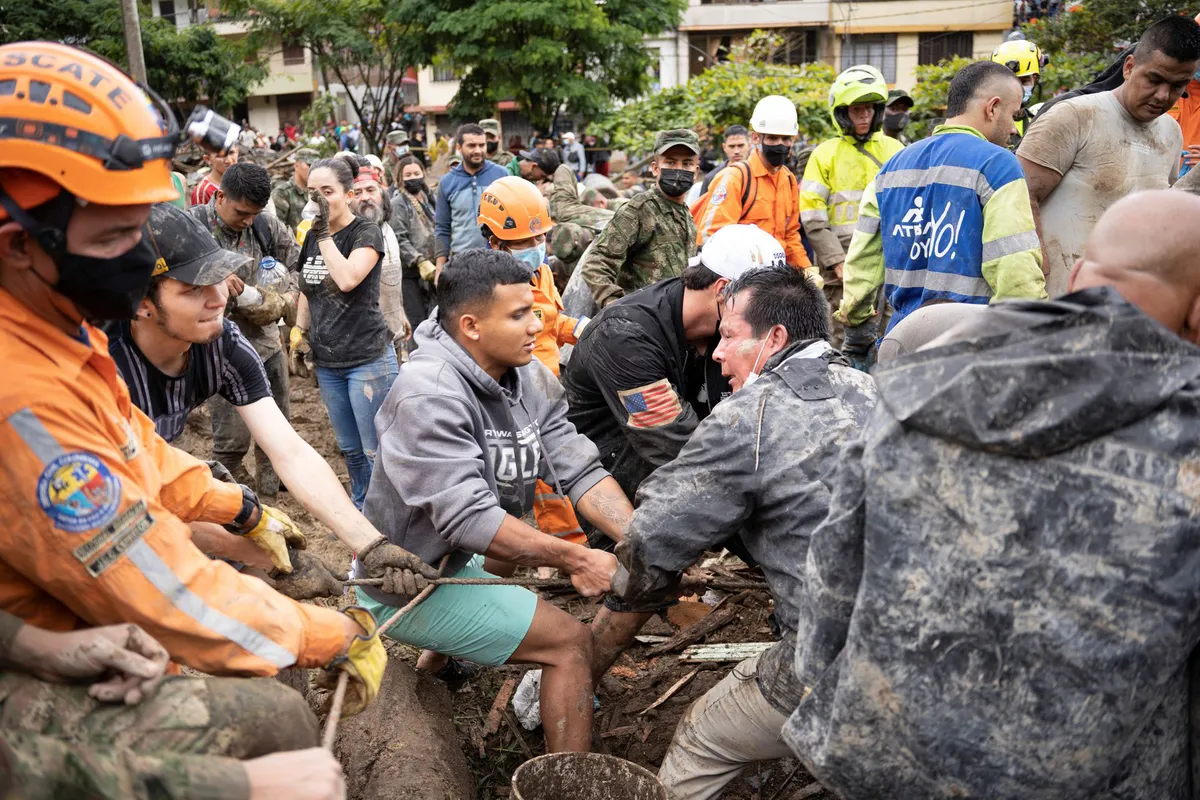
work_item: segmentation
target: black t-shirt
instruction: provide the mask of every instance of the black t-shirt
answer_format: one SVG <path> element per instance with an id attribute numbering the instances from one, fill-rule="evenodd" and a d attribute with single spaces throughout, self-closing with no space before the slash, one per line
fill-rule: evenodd
<path id="1" fill-rule="evenodd" d="M 350 292 L 342 292 L 330 275 L 314 238 L 307 237 L 300 253 L 300 286 L 308 300 L 311 318 L 309 335 L 314 363 L 321 367 L 344 368 L 358 366 L 377 359 L 390 343 L 392 338 L 379 306 L 379 287 L 381 266 L 385 245 L 379 225 L 356 216 L 351 223 L 331 237 L 339 252 L 348 258 L 355 249 L 367 247 L 375 249 L 379 255 L 370 273 Z"/>
<path id="2" fill-rule="evenodd" d="M 154 421 L 157 433 L 166 441 L 171 442 L 182 433 L 189 413 L 214 395 L 219 394 L 235 406 L 244 406 L 272 396 L 265 368 L 252 346 L 231 320 L 225 319 L 223 336 L 209 344 L 193 344 L 189 351 L 186 368 L 179 377 L 165 375 L 145 357 L 133 340 L 129 322 L 109 322 L 104 328 L 109 337 L 109 352 L 129 388 L 132 402 Z"/>

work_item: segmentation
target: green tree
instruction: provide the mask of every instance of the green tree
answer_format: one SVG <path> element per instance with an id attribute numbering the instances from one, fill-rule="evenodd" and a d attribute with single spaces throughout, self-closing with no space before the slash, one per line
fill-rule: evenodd
<path id="1" fill-rule="evenodd" d="M 458 118 L 473 119 L 491 115 L 497 102 L 515 99 L 537 129 L 550 130 L 565 111 L 591 120 L 614 101 L 637 97 L 649 90 L 651 57 L 644 44 L 644 35 L 656 35 L 679 24 L 687 0 L 399 0 L 394 7 L 394 17 L 401 23 L 422 31 L 423 63 L 430 63 L 437 54 L 447 57 L 464 73 L 450 113 Z"/>
<path id="2" fill-rule="evenodd" d="M 266 76 L 265 66 L 258 60 L 248 61 L 244 43 L 223 39 L 207 26 L 191 26 L 179 31 L 171 20 L 152 16 L 148 3 L 140 7 L 142 40 L 149 85 L 181 112 L 196 102 L 205 102 L 219 111 L 229 113 L 234 106 L 244 101 L 254 83 Z M 37 39 L 58 41 L 83 47 L 125 68 L 127 62 L 119 0 L 40 0 L 16 4 L 10 2 L 0 6 L 0 43 Z"/>
<path id="3" fill-rule="evenodd" d="M 1200 9 L 1200 3 L 1194 2 L 1181 3 L 1176 0 L 1088 0 L 1068 11 L 1025 25 L 1023 29 L 1028 39 L 1035 42 L 1053 59 L 1061 53 L 1076 54 L 1094 54 L 1110 61 L 1120 51 L 1136 41 L 1149 25 L 1167 16 L 1178 14 L 1193 17 Z"/>
<path id="4" fill-rule="evenodd" d="M 764 55 L 756 46 L 770 41 L 757 39 L 744 49 L 734 52 L 733 59 L 713 67 L 685 83 L 625 105 L 589 129 L 608 134 L 614 147 L 638 153 L 649 153 L 656 131 L 668 128 L 692 128 L 703 140 L 712 141 L 726 127 L 733 124 L 747 124 L 755 104 L 764 96 L 775 94 L 787 96 L 796 103 L 801 134 L 815 143 L 833 134 L 828 108 L 828 93 L 836 72 L 824 62 L 793 66 L 765 63 L 755 58 Z"/>
<path id="5" fill-rule="evenodd" d="M 424 51 L 420 44 L 421 33 L 412 26 L 398 21 L 389 0 L 224 0 L 222 9 L 249 22 L 252 31 L 249 40 L 259 47 L 269 47 L 280 41 L 306 46 L 313 54 L 314 62 L 326 85 L 339 83 L 346 88 L 350 104 L 362 123 L 362 132 L 374 152 L 382 149 L 376 134 L 405 108 L 402 85 L 405 73 Z"/>

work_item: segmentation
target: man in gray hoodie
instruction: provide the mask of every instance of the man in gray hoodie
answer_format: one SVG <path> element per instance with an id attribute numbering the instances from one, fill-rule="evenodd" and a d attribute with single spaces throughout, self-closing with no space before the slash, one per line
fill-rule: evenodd
<path id="1" fill-rule="evenodd" d="M 446 574 L 462 577 L 491 576 L 482 559 L 528 566 L 552 566 L 568 574 L 581 595 L 596 596 L 610 590 L 616 557 L 544 534 L 521 521 L 532 508 L 536 481 L 540 478 L 570 498 L 579 513 L 606 534 L 620 539 L 632 515 L 632 507 L 616 482 L 600 465 L 597 448 L 568 422 L 562 388 L 549 370 L 533 358 L 533 346 L 543 322 L 535 315 L 528 268 L 505 252 L 470 249 L 451 258 L 437 284 L 438 312 L 416 329 L 417 353 L 404 367 L 375 421 L 381 442 L 363 513 L 390 541 L 421 557 L 428 566 L 446 562 Z M 384 633 L 412 645 L 483 664 L 530 663 L 543 665 L 540 702 L 549 751 L 589 750 L 592 724 L 591 635 L 582 623 L 523 588 L 507 586 L 442 586 Z M 396 570 L 387 570 L 382 587 L 357 587 L 359 600 L 381 622 L 409 601 L 419 586 Z M 357 578 L 379 573 L 370 550 L 359 553 L 354 566 Z"/>
<path id="2" fill-rule="evenodd" d="M 784 738 L 823 785 L 845 800 L 970 797 L 1033 800 L 1172 800 L 1193 797 L 1196 649 L 1200 641 L 1200 349 L 1200 273 L 1194 266 L 1200 242 L 1200 198 L 1170 190 L 1132 195 L 1114 204 L 1098 223 L 1069 277 L 1071 293 L 1051 302 L 1012 301 L 989 306 L 929 346 L 875 373 L 880 402 L 858 441 L 846 448 L 834 475 L 830 513 L 811 536 L 799 602 L 797 678 L 812 689 L 784 728 Z"/>

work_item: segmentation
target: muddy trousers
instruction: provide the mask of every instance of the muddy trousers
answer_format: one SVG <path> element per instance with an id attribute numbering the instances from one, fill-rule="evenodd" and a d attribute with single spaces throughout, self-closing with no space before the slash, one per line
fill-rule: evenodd
<path id="1" fill-rule="evenodd" d="M 272 496 L 278 493 L 279 480 L 268 458 L 259 447 L 255 445 L 256 481 L 252 481 L 243 464 L 244 458 L 250 447 L 251 434 L 232 403 L 217 394 L 209 400 L 213 437 L 213 458 L 225 466 L 234 477 L 235 481 L 255 488 L 261 495 Z M 289 418 L 289 379 L 286 355 L 281 351 L 267 358 L 264 362 L 273 398 L 285 417 Z"/>
<path id="2" fill-rule="evenodd" d="M 720 796 L 726 786 L 752 763 L 793 755 L 780 736 L 787 717 L 769 704 L 759 689 L 756 678 L 759 656 L 740 663 L 723 679 L 694 703 L 680 720 L 657 776 L 673 800 L 706 800 Z"/>
<path id="3" fill-rule="evenodd" d="M 237 760 L 317 746 L 319 735 L 317 720 L 300 695 L 276 681 L 265 679 L 167 677 L 152 696 L 133 706 L 101 703 L 87 696 L 87 687 L 52 684 L 24 675 L 0 673 L 0 796 L 37 800 L 55 798 L 148 798 L 176 797 L 247 798 L 246 773 Z"/>

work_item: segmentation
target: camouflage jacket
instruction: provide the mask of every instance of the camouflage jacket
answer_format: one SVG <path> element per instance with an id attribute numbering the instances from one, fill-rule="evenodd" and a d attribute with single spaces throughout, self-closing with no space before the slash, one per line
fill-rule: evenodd
<path id="1" fill-rule="evenodd" d="M 427 192 L 415 198 L 402 188 L 391 198 L 392 212 L 389 223 L 396 235 L 401 255 L 403 268 L 409 276 L 417 275 L 416 271 L 418 263 L 434 260 L 434 209 Z"/>
<path id="2" fill-rule="evenodd" d="M 290 231 L 294 235 L 298 226 L 302 220 L 303 207 L 308 203 L 308 194 L 296 184 L 294 179 L 289 179 L 273 188 L 272 197 L 277 217 Z"/>
<path id="3" fill-rule="evenodd" d="M 1081 291 L 1054 302 L 1014 301 L 993 306 L 947 334 L 955 342 L 912 354 L 876 374 L 880 401 L 862 436 L 838 463 L 829 517 L 811 536 L 800 611 L 797 676 L 813 689 L 785 725 L 784 737 L 822 784 L 844 799 L 965 797 L 1061 800 L 1104 798 L 1172 800 L 1190 796 L 1188 660 L 1200 639 L 1200 423 L 1200 352 L 1106 288 Z"/>
<path id="4" fill-rule="evenodd" d="M 603 230 L 615 216 L 615 211 L 592 207 L 579 201 L 578 183 L 575 173 L 568 165 L 562 164 L 556 170 L 553 177 L 553 189 L 549 197 L 549 204 L 551 216 L 557 224 L 572 223 L 588 228 L 597 234 Z"/>
<path id="5" fill-rule="evenodd" d="M 678 574 L 696 561 L 704 551 L 719 547 L 732 536 L 739 535 L 746 550 L 762 568 L 774 599 L 776 618 L 786 637 L 795 636 L 798 616 L 796 598 L 808 549 L 809 535 L 825 517 L 831 495 L 827 480 L 834 458 L 866 422 L 875 403 L 875 386 L 868 374 L 855 370 L 823 340 L 798 342 L 772 357 L 759 380 L 722 401 L 698 426 L 677 457 L 651 474 L 638 490 L 638 505 L 628 532 L 616 553 L 629 574 L 623 596 L 635 604 L 661 599 L 677 588 Z M 790 714 L 800 699 L 800 687 L 793 674 L 793 652 L 781 647 L 768 652 L 759 663 L 758 679 L 765 698 L 781 713 Z"/>
<path id="6" fill-rule="evenodd" d="M 672 202 L 656 187 L 638 194 L 621 208 L 597 238 L 586 259 L 581 262 L 580 269 L 598 306 L 602 308 L 618 298 L 657 281 L 679 275 L 696 251 L 696 227 L 686 204 Z"/>

